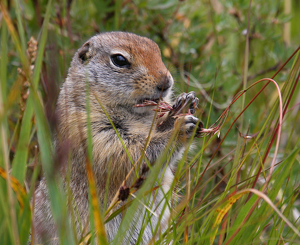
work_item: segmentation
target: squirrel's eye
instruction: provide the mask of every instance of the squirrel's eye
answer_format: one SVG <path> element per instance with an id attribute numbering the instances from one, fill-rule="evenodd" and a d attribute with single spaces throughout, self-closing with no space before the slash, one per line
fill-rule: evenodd
<path id="1" fill-rule="evenodd" d="M 129 68 L 130 66 L 130 64 L 126 58 L 119 54 L 114 54 L 116 55 L 112 55 L 111 58 L 112 61 L 115 66 L 122 68 Z"/>

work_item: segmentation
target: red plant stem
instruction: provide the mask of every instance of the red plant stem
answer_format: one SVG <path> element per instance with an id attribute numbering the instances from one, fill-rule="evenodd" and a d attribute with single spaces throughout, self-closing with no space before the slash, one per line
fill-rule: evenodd
<path id="1" fill-rule="evenodd" d="M 267 86 L 271 81 L 268 81 L 259 91 L 251 100 L 239 114 L 234 120 L 227 131 L 214 152 L 205 168 L 197 182 L 192 192 L 191 193 L 189 200 L 190 202 L 191 197 L 195 194 L 200 185 L 202 179 L 212 160 L 217 153 L 220 147 L 227 136 L 231 129 L 234 124 L 242 114 L 252 103 Z M 241 226 L 236 230 L 232 236 L 231 236 L 226 244 L 230 244 L 229 243 L 235 236 L 239 231 L 244 223 L 245 223 L 252 213 L 257 205 L 260 198 L 259 198 L 252 207 L 250 211 L 247 215 L 243 221 Z M 300 45 L 293 53 L 281 66 L 275 73 L 271 78 L 272 80 L 283 68 L 292 58 L 300 49 Z M 241 95 L 247 91 L 242 91 L 241 94 L 236 97 L 231 104 L 231 105 L 236 102 Z M 275 133 L 273 137 L 275 140 Z M 298 78 L 296 79 L 299 79 L 299 75 Z"/>
<path id="2" fill-rule="evenodd" d="M 186 208 L 184 208 L 178 220 L 179 221 L 180 221 L 183 216 L 185 212 Z M 179 222 L 176 224 L 176 228 L 179 224 Z"/>
<path id="3" fill-rule="evenodd" d="M 249 212 L 244 219 L 239 227 L 229 239 L 225 245 L 229 244 L 240 230 L 242 226 L 243 226 L 250 216 L 256 207 L 260 199 L 260 197 L 258 197 L 258 198 L 251 208 Z M 264 157 L 263 163 L 264 165 L 264 163 L 273 143 L 275 139 L 276 133 L 279 128 L 279 123 L 274 131 L 272 139 L 268 147 L 268 149 Z M 285 114 L 288 106 L 290 102 L 292 96 L 295 90 L 295 88 L 299 80 L 300 76 L 300 71 L 293 87 L 293 88 L 292 92 L 285 107 L 283 114 L 283 118 Z M 291 58 L 300 48 L 300 45 L 298 48 L 293 54 L 285 63 L 284 66 Z M 260 170 L 255 179 L 254 184 L 255 184 L 261 171 L 261 167 L 260 166 Z M 278 74 L 278 70 L 273 76 L 272 78 L 273 78 Z M 246 202 L 249 200 L 250 196 L 251 195 L 249 195 L 246 201 Z M 263 189 L 263 191 L 265 190 L 266 186 L 266 184 Z M 269 82 L 263 87 L 263 88 L 267 85 L 268 85 Z M 280 69 L 282 69 L 283 66 L 282 65 Z"/>
<path id="4" fill-rule="evenodd" d="M 283 115 L 284 116 L 287 110 L 287 108 L 289 104 L 293 94 L 295 90 L 296 86 L 298 83 L 300 76 L 300 71 L 298 75 L 298 76 L 294 85 L 290 96 L 289 97 L 284 110 Z"/>
<path id="5" fill-rule="evenodd" d="M 279 126 L 279 124 L 277 124 L 275 131 L 274 129 L 273 135 L 268 147 L 266 154 L 264 155 L 263 162 L 262 162 L 264 166 L 264 164 L 269 153 L 272 145 L 275 139 L 275 137 L 277 133 Z M 294 85 L 291 93 L 286 104 L 284 109 L 283 116 L 284 117 L 287 110 L 287 109 L 292 97 L 295 90 L 295 88 L 298 83 L 300 75 L 300 71 L 298 75 L 298 76 Z M 262 166 L 260 166 L 259 170 L 253 183 L 252 188 L 254 188 L 257 181 L 262 170 Z M 246 201 L 246 202 L 250 199 L 251 195 L 249 192 L 249 195 Z"/>
<path id="6" fill-rule="evenodd" d="M 281 66 L 271 78 L 271 79 L 275 79 L 274 78 L 283 68 L 291 59 L 300 49 L 300 45 L 293 53 L 284 63 L 282 66 L 281 64 Z"/>
<path id="7" fill-rule="evenodd" d="M 230 126 L 222 140 L 220 142 L 218 146 L 213 154 L 210 159 L 207 165 L 199 179 L 194 189 L 191 194 L 191 196 L 193 196 L 200 185 L 200 183 L 208 167 L 217 153 L 223 142 L 226 137 L 234 124 L 238 119 L 241 115 L 250 105 L 266 87 L 270 82 L 269 80 L 259 91 L 251 100 L 240 113 L 234 120 L 232 124 Z M 300 49 L 300 45 L 293 53 L 281 66 L 275 73 L 271 78 L 272 80 L 283 68 L 292 58 Z M 233 101 L 231 104 L 231 105 L 236 102 L 241 95 L 247 91 L 242 91 Z"/>
<path id="8" fill-rule="evenodd" d="M 283 68 L 300 49 L 300 45 L 293 53 L 281 66 L 271 78 L 259 91 L 250 101 L 234 120 L 227 131 L 217 147 L 214 152 L 205 168 L 197 182 L 189 198 L 190 199 L 185 201 L 190 201 L 191 199 L 195 194 L 200 185 L 205 172 L 206 172 L 213 159 L 217 153 L 220 147 L 230 131 L 232 127 L 239 118 L 244 112 L 260 94 L 267 86 L 271 81 Z M 233 239 L 250 216 L 256 207 L 260 199 L 259 197 L 258 199 L 251 208 L 249 212 L 245 218 L 240 226 L 229 239 L 226 244 L 229 244 L 232 239 Z M 231 104 L 231 105 L 235 103 L 241 96 L 243 94 L 247 91 L 243 90 L 240 94 L 235 97 L 234 98 Z M 278 129 L 278 127 L 277 127 L 273 136 L 272 141 L 273 142 L 275 139 L 276 133 Z M 272 147 L 270 143 L 268 151 Z M 297 83 L 299 79 L 299 78 L 300 73 L 297 78 Z M 287 106 L 286 105 L 284 112 L 286 112 L 286 110 Z M 288 103 L 291 102 L 289 98 Z M 295 84 L 294 86 L 293 90 L 294 92 Z"/>
<path id="9" fill-rule="evenodd" d="M 300 102 L 299 102 L 295 104 L 286 112 L 289 112 L 296 108 L 296 107 L 300 105 Z"/>
<path id="10" fill-rule="evenodd" d="M 223 243 L 225 232 L 227 221 L 228 212 L 227 212 L 224 217 L 223 220 L 224 218 L 223 224 L 222 222 L 221 230 L 218 242 L 218 245 L 222 245 Z"/>
<path id="11" fill-rule="evenodd" d="M 259 91 L 258 95 L 257 93 L 246 106 L 239 114 L 234 120 L 225 134 L 225 135 L 222 139 L 211 157 L 202 174 L 198 180 L 198 181 L 194 189 L 191 194 L 190 198 L 194 195 L 196 191 L 199 187 L 202 179 L 204 175 L 204 174 L 215 156 L 217 153 L 223 142 L 227 136 L 233 126 L 238 119 L 251 104 L 260 93 L 265 87 L 266 85 Z M 242 96 L 242 95 L 245 91 L 242 92 L 242 93 L 237 96 L 237 98 L 230 104 L 232 105 L 238 98 Z"/>

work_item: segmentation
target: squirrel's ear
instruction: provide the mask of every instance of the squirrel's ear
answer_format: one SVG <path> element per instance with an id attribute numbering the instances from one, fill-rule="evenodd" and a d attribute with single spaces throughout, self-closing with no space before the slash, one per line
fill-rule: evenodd
<path id="1" fill-rule="evenodd" d="M 91 59 L 91 52 L 90 48 L 91 50 L 90 43 L 88 42 L 84 44 L 79 51 L 78 56 L 78 57 L 82 63 L 85 63 L 90 57 Z"/>

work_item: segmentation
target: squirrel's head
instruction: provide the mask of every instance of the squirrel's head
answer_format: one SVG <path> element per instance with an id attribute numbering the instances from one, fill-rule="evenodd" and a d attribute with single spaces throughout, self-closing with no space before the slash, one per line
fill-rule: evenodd
<path id="1" fill-rule="evenodd" d="M 99 34 L 91 38 L 78 50 L 73 59 L 69 73 L 69 81 L 85 84 L 87 80 L 91 90 L 100 96 L 109 97 L 117 104 L 121 103 L 130 106 L 141 103 L 146 100 L 158 100 L 159 98 L 167 100 L 171 93 L 171 89 L 173 85 L 173 79 L 170 73 L 162 61 L 160 49 L 157 44 L 148 38 L 125 32 L 110 32 Z"/>

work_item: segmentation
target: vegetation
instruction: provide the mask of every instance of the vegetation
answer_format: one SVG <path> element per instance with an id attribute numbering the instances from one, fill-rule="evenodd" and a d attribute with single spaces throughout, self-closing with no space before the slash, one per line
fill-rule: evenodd
<path id="1" fill-rule="evenodd" d="M 99 32 L 117 30 L 133 32 L 150 38 L 159 44 L 164 60 L 176 81 L 175 94 L 187 91 L 195 91 L 200 101 L 199 110 L 195 113 L 203 122 L 206 128 L 221 127 L 213 129 L 216 133 L 197 139 L 194 149 L 183 157 L 176 172 L 176 190 L 180 198 L 175 200 L 168 230 L 161 235 L 158 227 L 152 228 L 160 237 L 155 243 L 192 244 L 294 244 L 300 243 L 299 216 L 300 128 L 299 85 L 300 67 L 299 44 L 300 36 L 299 25 L 300 3 L 296 0 L 274 1 L 206 0 L 162 0 L 103 1 L 89 0 L 40 1 L 20 0 L 8 1 L 2 0 L 0 18 L 1 34 L 0 61 L 0 176 L 0 244 L 27 244 L 31 230 L 31 211 L 30 204 L 38 179 L 41 162 L 48 184 L 54 219 L 60 227 L 59 237 L 61 244 L 93 244 L 99 239 L 105 243 L 103 225 L 119 212 L 124 212 L 123 221 L 116 238 L 112 243 L 119 244 L 125 232 L 130 232 L 128 224 L 141 200 L 147 207 L 147 193 L 155 190 L 160 163 L 156 163 L 139 191 L 133 194 L 135 198 L 125 200 L 121 209 L 110 212 L 98 206 L 91 205 L 91 232 L 79 239 L 74 234 L 74 222 L 67 222 L 67 200 L 71 196 L 64 194 L 60 187 L 61 180 L 55 172 L 55 154 L 52 144 L 56 118 L 54 112 L 59 88 L 65 78 L 72 56 L 85 40 Z M 144 219 L 145 225 L 153 214 L 150 207 Z M 94 193 L 93 181 L 91 177 L 91 197 Z M 170 197 L 172 193 L 166 193 L 166 197 Z M 164 155 L 160 161 L 166 160 Z"/>

